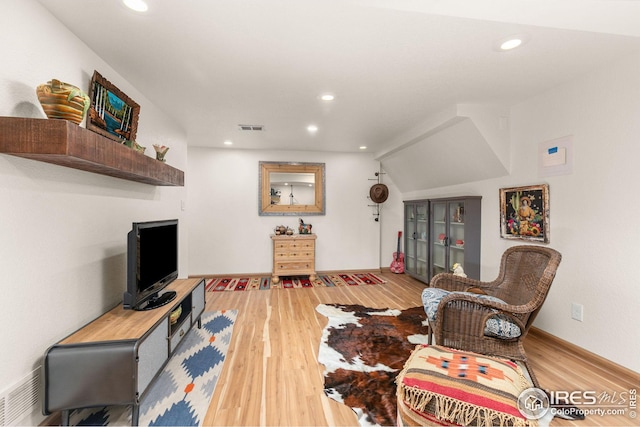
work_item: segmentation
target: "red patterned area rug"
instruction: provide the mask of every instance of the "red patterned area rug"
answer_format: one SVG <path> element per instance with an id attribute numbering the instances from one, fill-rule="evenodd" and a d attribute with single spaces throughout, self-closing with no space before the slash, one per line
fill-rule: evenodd
<path id="1" fill-rule="evenodd" d="M 232 291 L 259 290 L 264 290 L 280 288 L 287 289 L 322 287 L 354 286 L 363 285 L 373 285 L 385 283 L 387 281 L 375 274 L 371 273 L 356 273 L 354 274 L 338 274 L 320 275 L 314 280 L 310 280 L 308 276 L 281 277 L 278 283 L 272 283 L 271 277 L 240 277 L 216 278 L 208 279 L 206 285 L 206 289 L 211 292 Z"/>

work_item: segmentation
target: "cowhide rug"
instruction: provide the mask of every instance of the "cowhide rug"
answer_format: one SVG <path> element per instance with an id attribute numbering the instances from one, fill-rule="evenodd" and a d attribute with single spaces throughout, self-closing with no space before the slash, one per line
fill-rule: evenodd
<path id="1" fill-rule="evenodd" d="M 379 425 L 383 426 L 396 425 L 396 415 L 397 409 L 395 380 L 417 343 L 427 343 L 426 315 L 422 306 L 405 310 L 377 309 L 357 305 L 321 304 L 315 309 L 321 314 L 328 317 L 329 321 L 323 332 L 319 350 L 318 361 L 325 366 L 324 390 L 327 396 L 352 408 L 357 415 L 361 426 Z"/>

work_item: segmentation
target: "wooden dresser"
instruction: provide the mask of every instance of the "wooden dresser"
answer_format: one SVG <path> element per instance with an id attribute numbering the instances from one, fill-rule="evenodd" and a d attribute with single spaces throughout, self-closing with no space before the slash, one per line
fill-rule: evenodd
<path id="1" fill-rule="evenodd" d="M 309 275 L 311 280 L 315 280 L 317 276 L 315 270 L 315 244 L 317 236 L 314 234 L 300 234 L 296 235 L 270 235 L 273 242 L 273 270 L 272 279 L 273 283 L 278 283 L 281 276 Z"/>

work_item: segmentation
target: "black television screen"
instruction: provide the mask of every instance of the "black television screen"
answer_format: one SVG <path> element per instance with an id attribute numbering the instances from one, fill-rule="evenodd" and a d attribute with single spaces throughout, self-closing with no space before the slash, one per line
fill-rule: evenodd
<path id="1" fill-rule="evenodd" d="M 175 292 L 166 292 L 161 295 L 158 293 L 178 277 L 178 219 L 146 222 L 137 222 L 132 224 L 132 230 L 128 233 L 127 252 L 127 290 L 124 294 L 124 309 L 131 309 L 146 310 L 161 306 L 171 301 L 175 296 Z"/>

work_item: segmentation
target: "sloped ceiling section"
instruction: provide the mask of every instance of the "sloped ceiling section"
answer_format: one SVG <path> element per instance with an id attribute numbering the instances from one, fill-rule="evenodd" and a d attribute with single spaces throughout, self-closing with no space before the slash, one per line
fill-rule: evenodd
<path id="1" fill-rule="evenodd" d="M 395 148 L 379 155 L 378 159 L 381 163 L 382 167 L 402 193 L 436 188 L 499 177 L 509 175 L 509 158 L 508 119 L 495 110 L 489 110 L 472 106 L 456 106 L 447 114 L 442 114 L 440 123 L 432 122 L 430 129 L 421 128 L 419 136 L 412 136 L 410 132 L 404 136 L 411 139 L 406 142 L 396 141 Z"/>

